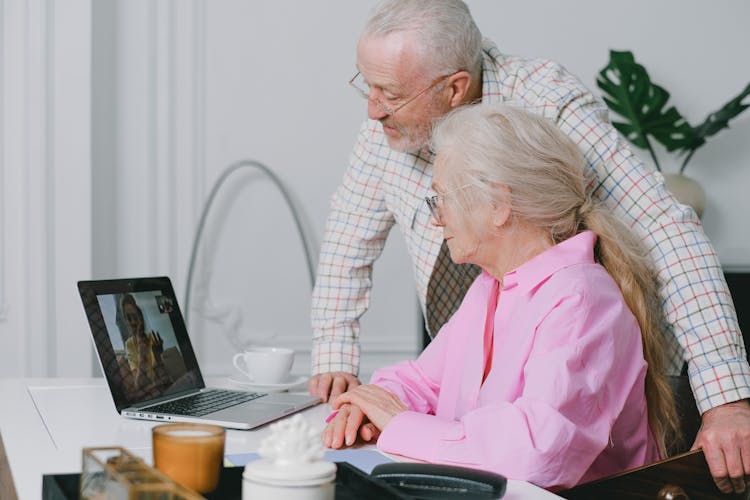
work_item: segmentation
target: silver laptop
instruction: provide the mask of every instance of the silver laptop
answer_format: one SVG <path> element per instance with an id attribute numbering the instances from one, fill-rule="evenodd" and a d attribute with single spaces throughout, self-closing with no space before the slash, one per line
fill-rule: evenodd
<path id="1" fill-rule="evenodd" d="M 169 277 L 148 277 L 143 278 L 85 281 L 78 282 L 78 288 L 90 326 L 99 360 L 118 412 L 126 417 L 167 422 L 197 422 L 210 423 L 236 429 L 251 429 L 318 403 L 320 399 L 305 395 L 282 393 L 269 394 L 206 388 Z"/>

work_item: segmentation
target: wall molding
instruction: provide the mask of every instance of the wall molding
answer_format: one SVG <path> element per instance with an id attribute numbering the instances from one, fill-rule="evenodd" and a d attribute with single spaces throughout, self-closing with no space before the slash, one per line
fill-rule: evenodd
<path id="1" fill-rule="evenodd" d="M 0 47 L 0 64 L 0 322 L 7 322 L 7 316 L 6 281 L 7 283 L 6 264 L 7 253 L 6 249 L 9 238 L 7 234 L 6 215 L 7 194 L 4 192 L 7 188 L 7 184 L 5 180 L 5 115 L 6 111 L 5 98 L 5 63 L 6 59 L 5 52 L 6 48 L 5 37 L 6 30 L 5 26 L 1 26 Z M 3 24 L 7 18 L 5 10 L 5 0 L 0 0 L 0 19 Z"/>
<path id="2" fill-rule="evenodd" d="M 205 0 L 195 0 L 181 4 L 184 8 L 176 18 L 180 19 L 176 59 L 182 63 L 178 68 L 179 81 L 185 84 L 178 88 L 179 108 L 185 113 L 177 121 L 178 146 L 177 157 L 184 173 L 180 193 L 180 199 L 176 200 L 180 217 L 178 226 L 183 231 L 175 237 L 182 243 L 174 260 L 179 266 L 173 271 L 178 278 L 178 294 L 184 298 L 187 274 L 195 231 L 208 193 L 206 153 L 206 51 Z M 196 337 L 198 348 L 205 353 L 206 347 L 206 336 Z M 195 283 L 202 283 L 199 278 Z M 188 308 L 189 303 L 182 306 Z"/>
<path id="3" fill-rule="evenodd" d="M 171 180 L 176 178 L 174 155 L 176 130 L 175 107 L 175 4 L 173 0 L 162 2 L 151 3 L 149 36 L 150 40 L 148 53 L 150 61 L 149 95 L 149 156 L 152 194 L 150 198 L 152 218 L 149 240 L 157 243 L 151 247 L 151 268 L 162 270 L 170 275 L 174 275 L 174 259 L 176 247 L 176 226 L 170 222 L 176 217 L 175 199 L 177 186 Z"/>
<path id="4" fill-rule="evenodd" d="M 205 0 L 194 0 L 192 6 L 193 10 L 192 29 L 192 43 L 191 47 L 193 56 L 192 65 L 193 81 L 192 104 L 193 120 L 191 121 L 192 157 L 191 167 L 193 183 L 193 187 L 190 199 L 192 201 L 205 199 L 207 194 L 206 171 L 206 84 L 205 80 L 206 70 L 206 54 Z M 201 203 L 190 202 L 192 208 L 191 215 L 194 227 L 197 223 L 201 212 Z"/>
<path id="5" fill-rule="evenodd" d="M 3 317 L 0 323 L 0 374 L 10 376 L 42 376 L 81 374 L 83 366 L 81 355 L 91 343 L 81 332 L 84 323 L 74 281 L 86 277 L 90 271 L 90 204 L 89 112 L 89 92 L 90 0 L 71 0 L 61 9 L 54 0 L 0 0 L 2 18 L 0 110 L 0 144 L 0 301 Z"/>
<path id="6" fill-rule="evenodd" d="M 53 109 L 55 12 L 52 0 L 2 0 L 0 10 L 2 14 L 1 67 L 0 162 L 0 276 L 0 308 L 6 344 L 0 356 L 8 370 L 16 375 L 46 375 L 56 370 L 55 278 L 52 274 L 55 251 L 54 205 L 53 136 L 55 130 Z M 5 293 L 11 288 L 14 292 L 12 298 Z"/>
<path id="7" fill-rule="evenodd" d="M 145 229 L 147 240 L 154 242 L 146 256 L 148 267 L 152 272 L 171 276 L 178 297 L 183 295 L 193 236 L 207 191 L 205 153 L 206 149 L 205 20 L 205 0 L 151 2 L 144 13 L 147 30 L 146 51 L 147 91 L 146 102 L 148 139 L 145 145 L 148 168 L 146 175 L 148 212 L 152 214 Z"/>
<path id="8" fill-rule="evenodd" d="M 21 376 L 29 374 L 27 368 L 28 334 L 19 336 L 18 332 L 30 332 L 30 322 L 26 315 L 25 302 L 33 285 L 26 280 L 26 227 L 28 223 L 24 198 L 27 194 L 28 161 L 27 157 L 28 125 L 27 107 L 28 81 L 28 52 L 30 23 L 29 4 L 16 0 L 2 0 L 2 51 L 0 61 L 2 68 L 2 148 L 3 176 L 0 192 L 2 208 L 2 252 L 3 290 L 14 290 L 13 296 L 3 296 L 5 318 L 0 324 L 0 373 L 7 376 Z M 13 164 L 15 168 L 4 168 Z M 8 127 L 11 122 L 14 126 Z"/>
<path id="9" fill-rule="evenodd" d="M 170 1 L 150 3 L 149 22 L 149 77 L 148 126 L 150 131 L 148 149 L 151 214 L 159 215 L 152 218 L 149 229 L 150 240 L 156 242 L 149 257 L 153 268 L 177 278 L 179 284 L 186 272 L 193 232 L 200 214 L 201 202 L 205 196 L 205 41 L 205 0 L 182 2 Z"/>
<path id="10" fill-rule="evenodd" d="M 53 193 L 50 188 L 54 179 L 52 139 L 54 135 L 53 90 L 54 61 L 52 55 L 52 42 L 54 38 L 53 7 L 51 0 L 30 0 L 26 3 L 25 16 L 25 63 L 23 99 L 24 129 L 23 135 L 24 153 L 24 170 L 22 190 L 24 203 L 22 211 L 25 217 L 22 223 L 24 258 L 25 304 L 24 311 L 26 326 L 24 357 L 26 372 L 30 374 L 47 374 L 56 372 L 56 354 L 57 346 L 54 303 L 55 283 L 50 271 L 51 259 L 55 251 L 54 231 L 49 225 L 54 216 L 50 213 L 54 206 Z"/>

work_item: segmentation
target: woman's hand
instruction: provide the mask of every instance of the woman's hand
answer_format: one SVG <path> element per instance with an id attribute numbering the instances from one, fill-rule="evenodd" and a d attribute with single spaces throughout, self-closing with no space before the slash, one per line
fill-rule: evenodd
<path id="1" fill-rule="evenodd" d="M 348 391 L 333 399 L 332 406 L 335 409 L 341 409 L 345 405 L 350 405 L 356 407 L 373 424 L 375 428 L 370 430 L 381 432 L 386 427 L 393 417 L 409 409 L 395 394 L 394 394 L 376 385 L 368 384 L 358 386 L 353 389 Z"/>
<path id="2" fill-rule="evenodd" d="M 381 432 L 394 416 L 407 410 L 407 406 L 394 394 L 375 385 L 360 385 L 348 391 L 333 399 L 331 406 L 338 411 L 323 431 L 322 441 L 325 446 L 336 449 L 354 444 L 358 435 L 364 441 L 368 442 L 378 438 Z"/>
<path id="3" fill-rule="evenodd" d="M 356 440 L 359 433 L 364 441 L 369 441 L 379 434 L 372 424 L 367 421 L 366 417 L 360 408 L 350 404 L 340 405 L 336 414 L 328 424 L 324 430 L 322 436 L 323 445 L 330 448 L 338 449 L 344 446 L 351 446 Z"/>
<path id="4" fill-rule="evenodd" d="M 154 358 L 157 362 L 161 360 L 161 355 L 164 351 L 163 346 L 163 340 L 160 335 L 156 332 L 153 331 L 147 334 L 148 338 Z"/>

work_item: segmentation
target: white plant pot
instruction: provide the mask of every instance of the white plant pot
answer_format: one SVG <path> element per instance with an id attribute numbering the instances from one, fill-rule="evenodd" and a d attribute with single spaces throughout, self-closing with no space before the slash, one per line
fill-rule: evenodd
<path id="1" fill-rule="evenodd" d="M 700 219 L 705 209 L 706 201 L 706 197 L 705 192 L 701 185 L 695 180 L 683 174 L 675 173 L 670 174 L 664 174 L 665 186 L 677 199 L 680 202 L 693 208 Z"/>

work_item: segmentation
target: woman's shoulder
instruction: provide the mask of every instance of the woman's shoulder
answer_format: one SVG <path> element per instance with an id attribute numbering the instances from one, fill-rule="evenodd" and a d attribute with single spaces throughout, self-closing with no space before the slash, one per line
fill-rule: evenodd
<path id="1" fill-rule="evenodd" d="M 564 296 L 578 297 L 588 303 L 600 303 L 604 301 L 615 301 L 619 302 L 623 300 L 622 294 L 618 286 L 612 277 L 603 266 L 597 263 L 577 263 L 559 269 L 553 273 L 535 290 L 534 295 L 540 298 L 551 295 L 560 298 Z"/>
<path id="2" fill-rule="evenodd" d="M 527 307 L 538 319 L 538 325 L 545 323 L 555 326 L 555 331 L 559 331 L 563 324 L 568 324 L 571 334 L 592 338 L 598 336 L 610 337 L 613 333 L 628 330 L 637 331 L 637 323 L 615 281 L 601 265 L 594 263 L 580 263 L 562 269 L 551 275 L 547 281 L 538 288 L 530 299 Z"/>

